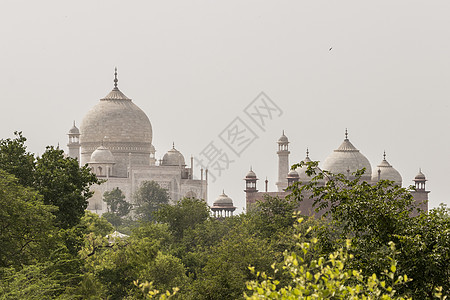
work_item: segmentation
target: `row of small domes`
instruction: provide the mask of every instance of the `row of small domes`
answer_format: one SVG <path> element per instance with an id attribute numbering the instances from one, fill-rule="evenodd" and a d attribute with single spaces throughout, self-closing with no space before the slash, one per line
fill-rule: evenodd
<path id="1" fill-rule="evenodd" d="M 110 150 L 102 145 L 96 149 L 91 155 L 90 163 L 95 163 L 112 164 L 116 162 L 114 156 Z M 185 166 L 185 161 L 184 156 L 174 147 L 168 151 L 163 157 L 162 162 L 161 160 L 161 165 L 166 166 Z"/>

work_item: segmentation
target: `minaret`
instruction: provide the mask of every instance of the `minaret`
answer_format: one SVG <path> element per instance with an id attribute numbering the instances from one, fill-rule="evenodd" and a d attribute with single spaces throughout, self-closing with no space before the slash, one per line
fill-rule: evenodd
<path id="1" fill-rule="evenodd" d="M 258 191 L 256 187 L 256 183 L 258 179 L 256 175 L 253 171 L 251 167 L 249 171 L 244 179 L 246 183 L 246 189 L 244 190 L 246 194 L 246 209 L 247 211 L 251 210 L 251 209 L 253 205 L 256 201 L 255 196 L 256 195 Z"/>
<path id="2" fill-rule="evenodd" d="M 278 143 L 278 150 L 277 152 L 279 161 L 278 162 L 278 181 L 276 184 L 278 188 L 278 192 L 282 192 L 287 188 L 288 184 L 287 175 L 288 177 L 289 167 L 289 157 L 290 151 L 288 150 L 288 146 L 289 142 L 287 137 L 285 136 L 284 131 L 284 129 L 282 135 L 279 139 L 277 143 Z"/>
<path id="3" fill-rule="evenodd" d="M 74 158 L 80 161 L 80 132 L 78 128 L 76 126 L 74 120 L 73 125 L 73 126 L 69 131 L 68 135 L 69 137 L 69 141 L 67 145 L 68 147 L 68 156 Z"/>
<path id="4" fill-rule="evenodd" d="M 416 203 L 420 208 L 426 212 L 428 211 L 428 195 L 431 191 L 426 191 L 425 186 L 426 181 L 427 181 L 425 176 L 421 171 L 421 169 L 419 169 L 419 173 L 415 176 L 414 180 L 415 184 L 415 191 L 412 192 L 414 199 Z"/>

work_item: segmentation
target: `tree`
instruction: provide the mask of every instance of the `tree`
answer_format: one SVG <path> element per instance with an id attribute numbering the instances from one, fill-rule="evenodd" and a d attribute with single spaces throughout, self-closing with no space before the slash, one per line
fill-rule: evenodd
<path id="1" fill-rule="evenodd" d="M 125 201 L 125 196 L 121 190 L 117 187 L 113 189 L 113 190 L 105 192 L 103 196 L 103 200 L 107 203 L 108 211 L 109 212 L 113 213 L 120 217 L 123 217 L 127 215 L 130 211 L 132 207 L 132 204 Z"/>
<path id="2" fill-rule="evenodd" d="M 110 233 L 114 232 L 114 228 L 102 215 L 101 217 L 95 213 L 89 212 L 91 211 L 86 210 L 84 215 L 81 219 L 80 225 L 85 227 L 86 229 L 86 234 L 90 233 L 94 233 L 96 235 L 103 237 Z"/>
<path id="3" fill-rule="evenodd" d="M 19 183 L 24 186 L 32 186 L 34 181 L 35 159 L 34 155 L 28 152 L 25 145 L 26 138 L 22 136 L 22 132 L 17 132 L 17 131 L 13 133 L 17 137 L 13 139 L 0 139 L 0 169 L 4 170 L 10 174 L 14 175 L 18 180 Z"/>
<path id="4" fill-rule="evenodd" d="M 49 262 L 25 266 L 20 269 L 11 268 L 3 269 L 0 278 L 0 300 L 13 299 L 27 299 L 32 300 L 55 299 L 57 295 L 61 294 L 64 289 L 65 288 L 60 276 L 52 269 L 53 265 Z"/>
<path id="5" fill-rule="evenodd" d="M 57 225 L 63 228 L 67 228 L 77 225 L 84 214 L 88 204 L 87 200 L 91 197 L 93 192 L 89 190 L 90 185 L 100 183 L 97 178 L 90 170 L 87 166 L 79 167 L 77 159 L 64 156 L 63 150 L 56 149 L 49 145 L 43 155 L 37 159 L 35 175 L 35 188 L 43 195 L 45 204 L 57 206 L 59 208 L 55 213 Z"/>
<path id="6" fill-rule="evenodd" d="M 146 221 L 154 221 L 154 213 L 162 206 L 160 205 L 168 204 L 169 200 L 169 196 L 167 190 L 160 187 L 159 184 L 154 181 L 143 181 L 140 187 L 136 192 L 134 196 L 137 207 L 136 209 L 136 213 L 141 220 Z"/>
<path id="7" fill-rule="evenodd" d="M 350 238 L 352 243 L 351 253 L 356 257 L 348 263 L 353 269 L 362 269 L 366 276 L 373 273 L 380 274 L 388 263 L 389 244 L 392 240 L 400 251 L 397 257 L 399 272 L 415 279 L 398 288 L 404 293 L 409 293 L 419 299 L 425 299 L 433 297 L 435 287 L 443 287 L 444 295 L 450 296 L 450 233 L 450 223 L 447 209 L 431 210 L 429 214 L 420 211 L 416 206 L 410 189 L 402 188 L 389 181 L 382 180 L 373 185 L 361 180 L 361 176 L 364 170 L 356 171 L 354 180 L 349 180 L 340 174 L 335 174 L 317 169 L 317 163 L 309 163 L 308 172 L 319 171 L 309 185 L 291 187 L 293 192 L 291 196 L 301 200 L 305 191 L 312 195 L 316 208 L 320 210 L 326 210 L 332 221 L 330 225 L 336 228 L 340 235 L 336 238 L 335 247 L 340 247 L 345 239 Z M 318 181 L 324 179 L 326 183 L 318 184 Z"/>
<path id="8" fill-rule="evenodd" d="M 249 214 L 257 230 L 265 237 L 270 237 L 279 232 L 283 232 L 290 229 L 295 222 L 294 213 L 298 205 L 297 199 L 289 198 L 272 197 L 266 194 L 263 200 L 257 201 L 256 206 Z"/>
<path id="9" fill-rule="evenodd" d="M 123 217 L 129 214 L 132 207 L 132 204 L 125 201 L 125 196 L 121 190 L 117 187 L 112 190 L 105 192 L 103 196 L 103 200 L 107 203 L 108 211 L 102 215 L 106 219 L 113 225 L 116 229 L 123 224 Z"/>
<path id="10" fill-rule="evenodd" d="M 245 219 L 244 221 L 235 227 L 225 236 L 208 250 L 206 254 L 207 258 L 205 265 L 199 273 L 195 281 L 190 284 L 188 294 L 182 299 L 237 299 L 242 297 L 246 287 L 245 282 L 256 278 L 247 267 L 252 264 L 259 270 L 269 271 L 273 261 L 274 253 L 268 240 L 255 236 L 250 232 Z M 182 288 L 179 293 L 184 293 Z"/>
<path id="11" fill-rule="evenodd" d="M 208 204 L 203 200 L 192 198 L 183 198 L 174 205 L 165 204 L 161 205 L 160 209 L 155 212 L 156 221 L 169 224 L 170 231 L 172 231 L 176 238 L 182 238 L 184 231 L 189 228 L 194 228 L 198 224 L 202 223 L 207 220 L 210 214 Z"/>
<path id="12" fill-rule="evenodd" d="M 56 229 L 53 225 L 55 207 L 43 204 L 42 197 L 37 192 L 30 188 L 21 186 L 16 178 L 0 169 L 0 267 L 18 266 L 35 262 L 45 260 L 52 251 L 54 244 L 54 238 L 56 234 Z"/>
<path id="13" fill-rule="evenodd" d="M 285 253 L 283 271 L 288 272 L 292 280 L 284 287 L 279 288 L 279 281 L 269 276 L 264 272 L 256 272 L 254 267 L 250 267 L 251 272 L 256 275 L 258 280 L 247 282 L 247 289 L 251 291 L 250 295 L 245 294 L 245 299 L 277 299 L 282 300 L 297 299 L 412 299 L 398 293 L 397 287 L 409 281 L 408 276 L 396 276 L 396 263 L 395 259 L 390 259 L 390 268 L 377 275 L 365 276 L 358 270 L 348 269 L 346 265 L 354 257 L 348 253 L 351 243 L 347 239 L 346 248 L 341 248 L 328 256 L 310 259 L 308 256 L 311 248 L 318 242 L 315 238 L 307 242 L 299 242 L 299 253 Z M 395 244 L 390 243 L 391 254 L 395 256 Z M 296 240 L 300 240 L 301 234 L 297 234 L 293 236 Z M 274 273 L 280 271 L 273 265 Z"/>

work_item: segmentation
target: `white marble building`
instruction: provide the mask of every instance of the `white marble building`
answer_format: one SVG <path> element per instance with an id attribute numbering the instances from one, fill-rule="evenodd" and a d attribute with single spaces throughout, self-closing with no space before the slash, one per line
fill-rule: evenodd
<path id="1" fill-rule="evenodd" d="M 117 187 L 121 189 L 129 202 L 133 202 L 133 195 L 143 181 L 155 180 L 161 187 L 168 189 L 172 203 L 186 196 L 199 198 L 207 201 L 207 170 L 201 172 L 199 180 L 194 178 L 192 157 L 188 168 L 184 156 L 173 146 L 158 163 L 155 158 L 155 148 L 152 143 L 152 127 L 150 121 L 144 112 L 118 89 L 117 71 L 116 70 L 113 90 L 103 98 L 85 115 L 79 130 L 74 123 L 69 132 L 68 155 L 78 159 L 81 165 L 88 164 L 99 178 L 106 181 L 102 184 L 91 187 L 95 193 L 89 201 L 88 209 L 100 214 L 107 211 L 106 205 L 102 200 L 103 193 Z"/>

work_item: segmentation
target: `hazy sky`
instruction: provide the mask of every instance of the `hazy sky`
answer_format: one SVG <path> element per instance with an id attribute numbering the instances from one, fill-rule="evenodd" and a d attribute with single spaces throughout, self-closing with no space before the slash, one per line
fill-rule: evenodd
<path id="1" fill-rule="evenodd" d="M 431 207 L 450 202 L 446 186 L 450 164 L 449 108 L 450 86 L 450 4 L 449 0 L 427 1 L 402 0 L 352 1 L 158 1 L 36 1 L 0 0 L 1 69 L 2 109 L 0 137 L 10 137 L 15 130 L 21 130 L 28 139 L 29 151 L 42 154 L 46 145 L 67 144 L 67 133 L 75 119 L 78 125 L 87 111 L 112 89 L 114 66 L 118 67 L 120 89 L 148 114 L 153 127 L 153 142 L 159 159 L 174 144 L 189 160 L 190 154 L 197 156 L 212 141 L 233 161 L 209 187 L 209 204 L 224 190 L 240 209 L 245 206 L 244 178 L 251 165 L 260 179 L 258 189 L 264 190 L 264 178 L 268 177 L 270 190 L 274 190 L 277 177 L 276 142 L 284 128 L 290 140 L 291 163 L 300 162 L 309 146 L 311 159 L 323 161 L 342 141 L 347 127 L 351 141 L 370 161 L 373 168 L 381 162 L 384 149 L 388 160 L 402 175 L 404 185 L 410 185 L 420 166 L 427 177 Z M 238 156 L 223 144 L 219 136 L 238 117 L 259 136 Z M 261 130 L 243 111 L 262 90 L 282 111 L 281 116 L 275 115 Z"/>

